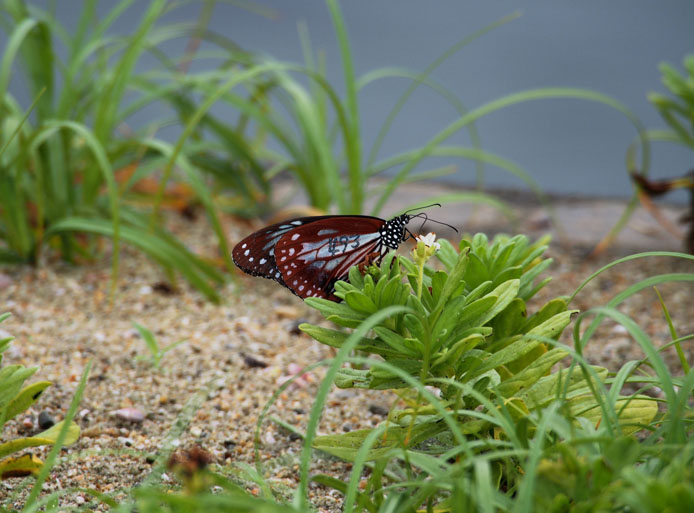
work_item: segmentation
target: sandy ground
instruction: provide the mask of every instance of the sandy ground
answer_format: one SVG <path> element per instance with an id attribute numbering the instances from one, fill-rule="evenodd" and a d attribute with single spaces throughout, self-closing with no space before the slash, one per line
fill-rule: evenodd
<path id="1" fill-rule="evenodd" d="M 110 259 L 76 268 L 47 260 L 39 268 L 15 267 L 0 269 L 0 312 L 12 312 L 12 317 L 0 326 L 0 337 L 10 334 L 16 337 L 3 363 L 41 366 L 34 378 L 54 383 L 30 412 L 6 426 L 2 440 L 38 432 L 37 416 L 44 411 L 59 421 L 66 412 L 86 363 L 94 363 L 76 421 L 83 431 L 79 441 L 62 452 L 65 460 L 55 468 L 46 486 L 47 491 L 79 487 L 114 493 L 142 482 L 164 442 L 185 448 L 195 441 L 208 450 L 222 470 L 253 461 L 253 434 L 259 413 L 282 381 L 305 365 L 331 357 L 331 351 L 295 329 L 301 321 L 319 322 L 319 316 L 286 290 L 269 281 L 240 275 L 222 290 L 225 303 L 216 307 L 184 284 L 172 295 L 158 285 L 165 279 L 163 272 L 145 257 L 126 246 L 122 253 L 122 267 L 115 304 L 109 306 Z M 548 254 L 555 260 L 547 274 L 555 278 L 537 297 L 536 305 L 558 295 L 570 294 L 590 273 L 618 256 L 645 249 L 679 250 L 679 241 L 662 230 L 646 213 L 640 210 L 609 253 L 589 261 L 586 250 L 604 233 L 624 207 L 619 201 L 566 201 L 555 212 L 571 245 L 554 244 Z M 331 394 L 319 428 L 323 435 L 370 427 L 381 422 L 395 397 L 389 393 L 335 390 Z M 646 277 L 661 273 L 693 272 L 693 262 L 669 258 L 651 258 L 626 263 L 600 276 L 579 294 L 572 306 L 583 310 L 607 304 L 618 292 Z M 509 223 L 493 208 L 447 207 L 429 215 L 459 226 L 464 218 L 466 231 L 520 231 L 535 236 L 554 229 L 544 209 L 518 202 L 516 226 Z M 302 440 L 268 421 L 263 425 L 261 457 L 274 483 L 294 487 Z M 591 362 L 615 369 L 626 360 L 643 357 L 639 348 L 622 327 L 606 321 L 586 349 Z M 281 395 L 269 413 L 303 431 L 322 372 L 318 369 Z M 650 287 L 620 305 L 658 345 L 671 340 L 656 294 Z M 694 287 L 690 282 L 659 286 L 680 336 L 694 331 L 691 303 Z M 216 244 L 202 216 L 193 222 L 172 215 L 169 225 L 194 251 L 213 256 Z M 132 324 L 133 320 L 152 330 L 161 346 L 186 339 L 164 357 L 159 368 L 137 357 L 149 354 Z M 30 480 L 11 479 L 0 483 L 0 505 L 20 507 Z M 188 401 L 207 386 L 209 391 L 181 436 L 168 434 Z M 339 511 L 339 495 L 319 487 L 310 489 L 315 503 L 321 511 Z M 317 455 L 313 470 L 345 476 L 350 467 L 336 459 Z M 251 230 L 250 225 L 224 220 L 232 243 Z M 64 497 L 65 504 L 82 503 L 90 498 L 78 492 Z M 673 370 L 679 370 L 673 352 L 665 355 Z M 668 208 L 665 214 L 674 220 L 682 209 Z M 399 198 L 406 205 L 409 197 L 411 190 Z"/>

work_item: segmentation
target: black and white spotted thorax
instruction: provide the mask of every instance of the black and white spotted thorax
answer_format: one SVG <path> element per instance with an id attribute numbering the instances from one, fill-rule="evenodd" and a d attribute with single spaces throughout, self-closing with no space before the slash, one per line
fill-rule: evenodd
<path id="1" fill-rule="evenodd" d="M 401 242 L 407 239 L 405 228 L 412 216 L 405 214 L 403 214 L 385 222 L 383 226 L 379 231 L 382 243 L 385 248 L 394 250 L 398 248 Z"/>

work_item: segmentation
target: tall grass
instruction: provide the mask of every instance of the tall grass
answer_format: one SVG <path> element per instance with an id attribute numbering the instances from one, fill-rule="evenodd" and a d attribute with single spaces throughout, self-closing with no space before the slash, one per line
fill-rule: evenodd
<path id="1" fill-rule="evenodd" d="M 158 214 L 171 180 L 187 184 L 189 191 L 181 201 L 202 203 L 215 233 L 228 270 L 233 268 L 207 176 L 213 174 L 226 191 L 233 191 L 233 210 L 248 213 L 261 211 L 269 202 L 269 184 L 252 150 L 242 119 L 237 126 L 223 122 L 205 111 L 195 117 L 200 90 L 190 86 L 205 80 L 214 85 L 254 66 L 250 56 L 238 50 L 232 41 L 216 36 L 218 69 L 187 82 L 181 79 L 191 55 L 185 54 L 180 62 L 160 52 L 160 45 L 174 38 L 212 38 L 204 25 L 209 18 L 209 3 L 204 5 L 199 22 L 166 26 L 159 19 L 176 5 L 158 0 L 149 1 L 132 33 L 125 37 L 109 34 L 110 27 L 134 2 L 125 0 L 114 3 L 103 19 L 97 19 L 94 1 L 84 4 L 74 32 L 68 31 L 52 13 L 21 0 L 4 0 L 0 24 L 7 37 L 0 67 L 0 90 L 2 125 L 0 136 L 0 262 L 38 263 L 45 248 L 55 249 L 68 261 L 97 257 L 98 248 L 93 237 L 83 238 L 84 233 L 112 238 L 113 288 L 116 282 L 121 240 L 134 245 L 161 264 L 171 279 L 178 272 L 210 299 L 219 299 L 214 287 L 224 280 L 223 274 L 164 231 Z M 169 113 L 138 130 L 128 125 L 131 117 L 144 107 L 155 106 Z M 10 80 L 21 72 L 26 92 L 35 100 L 31 107 L 24 109 L 9 90 Z M 185 127 L 185 135 L 175 147 L 155 135 L 160 128 L 174 123 Z M 152 54 L 161 62 L 161 68 L 141 73 L 137 63 Z M 263 89 L 250 84 L 242 101 L 263 103 Z M 140 207 L 143 201 L 153 206 L 154 214 L 148 218 Z M 155 178 L 160 185 L 156 190 L 146 187 Z M 164 168 L 161 178 L 155 173 Z"/>

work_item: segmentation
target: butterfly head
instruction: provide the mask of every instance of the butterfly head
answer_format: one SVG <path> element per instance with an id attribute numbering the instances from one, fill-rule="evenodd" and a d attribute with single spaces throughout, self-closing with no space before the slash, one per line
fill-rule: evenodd
<path id="1" fill-rule="evenodd" d="M 407 214 L 403 214 L 386 221 L 381 230 L 381 236 L 386 247 L 390 249 L 397 249 L 401 242 L 405 241 L 408 237 L 408 231 L 405 227 L 413 217 Z"/>

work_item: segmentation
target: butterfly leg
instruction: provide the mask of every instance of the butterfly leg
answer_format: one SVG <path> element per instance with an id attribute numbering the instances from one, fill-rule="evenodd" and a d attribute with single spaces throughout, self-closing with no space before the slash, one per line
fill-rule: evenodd
<path id="1" fill-rule="evenodd" d="M 373 252 L 367 255 L 362 262 L 358 264 L 358 268 L 361 274 L 366 274 L 366 269 L 372 265 L 379 263 L 382 257 L 381 253 L 377 251 L 378 252 Z"/>

